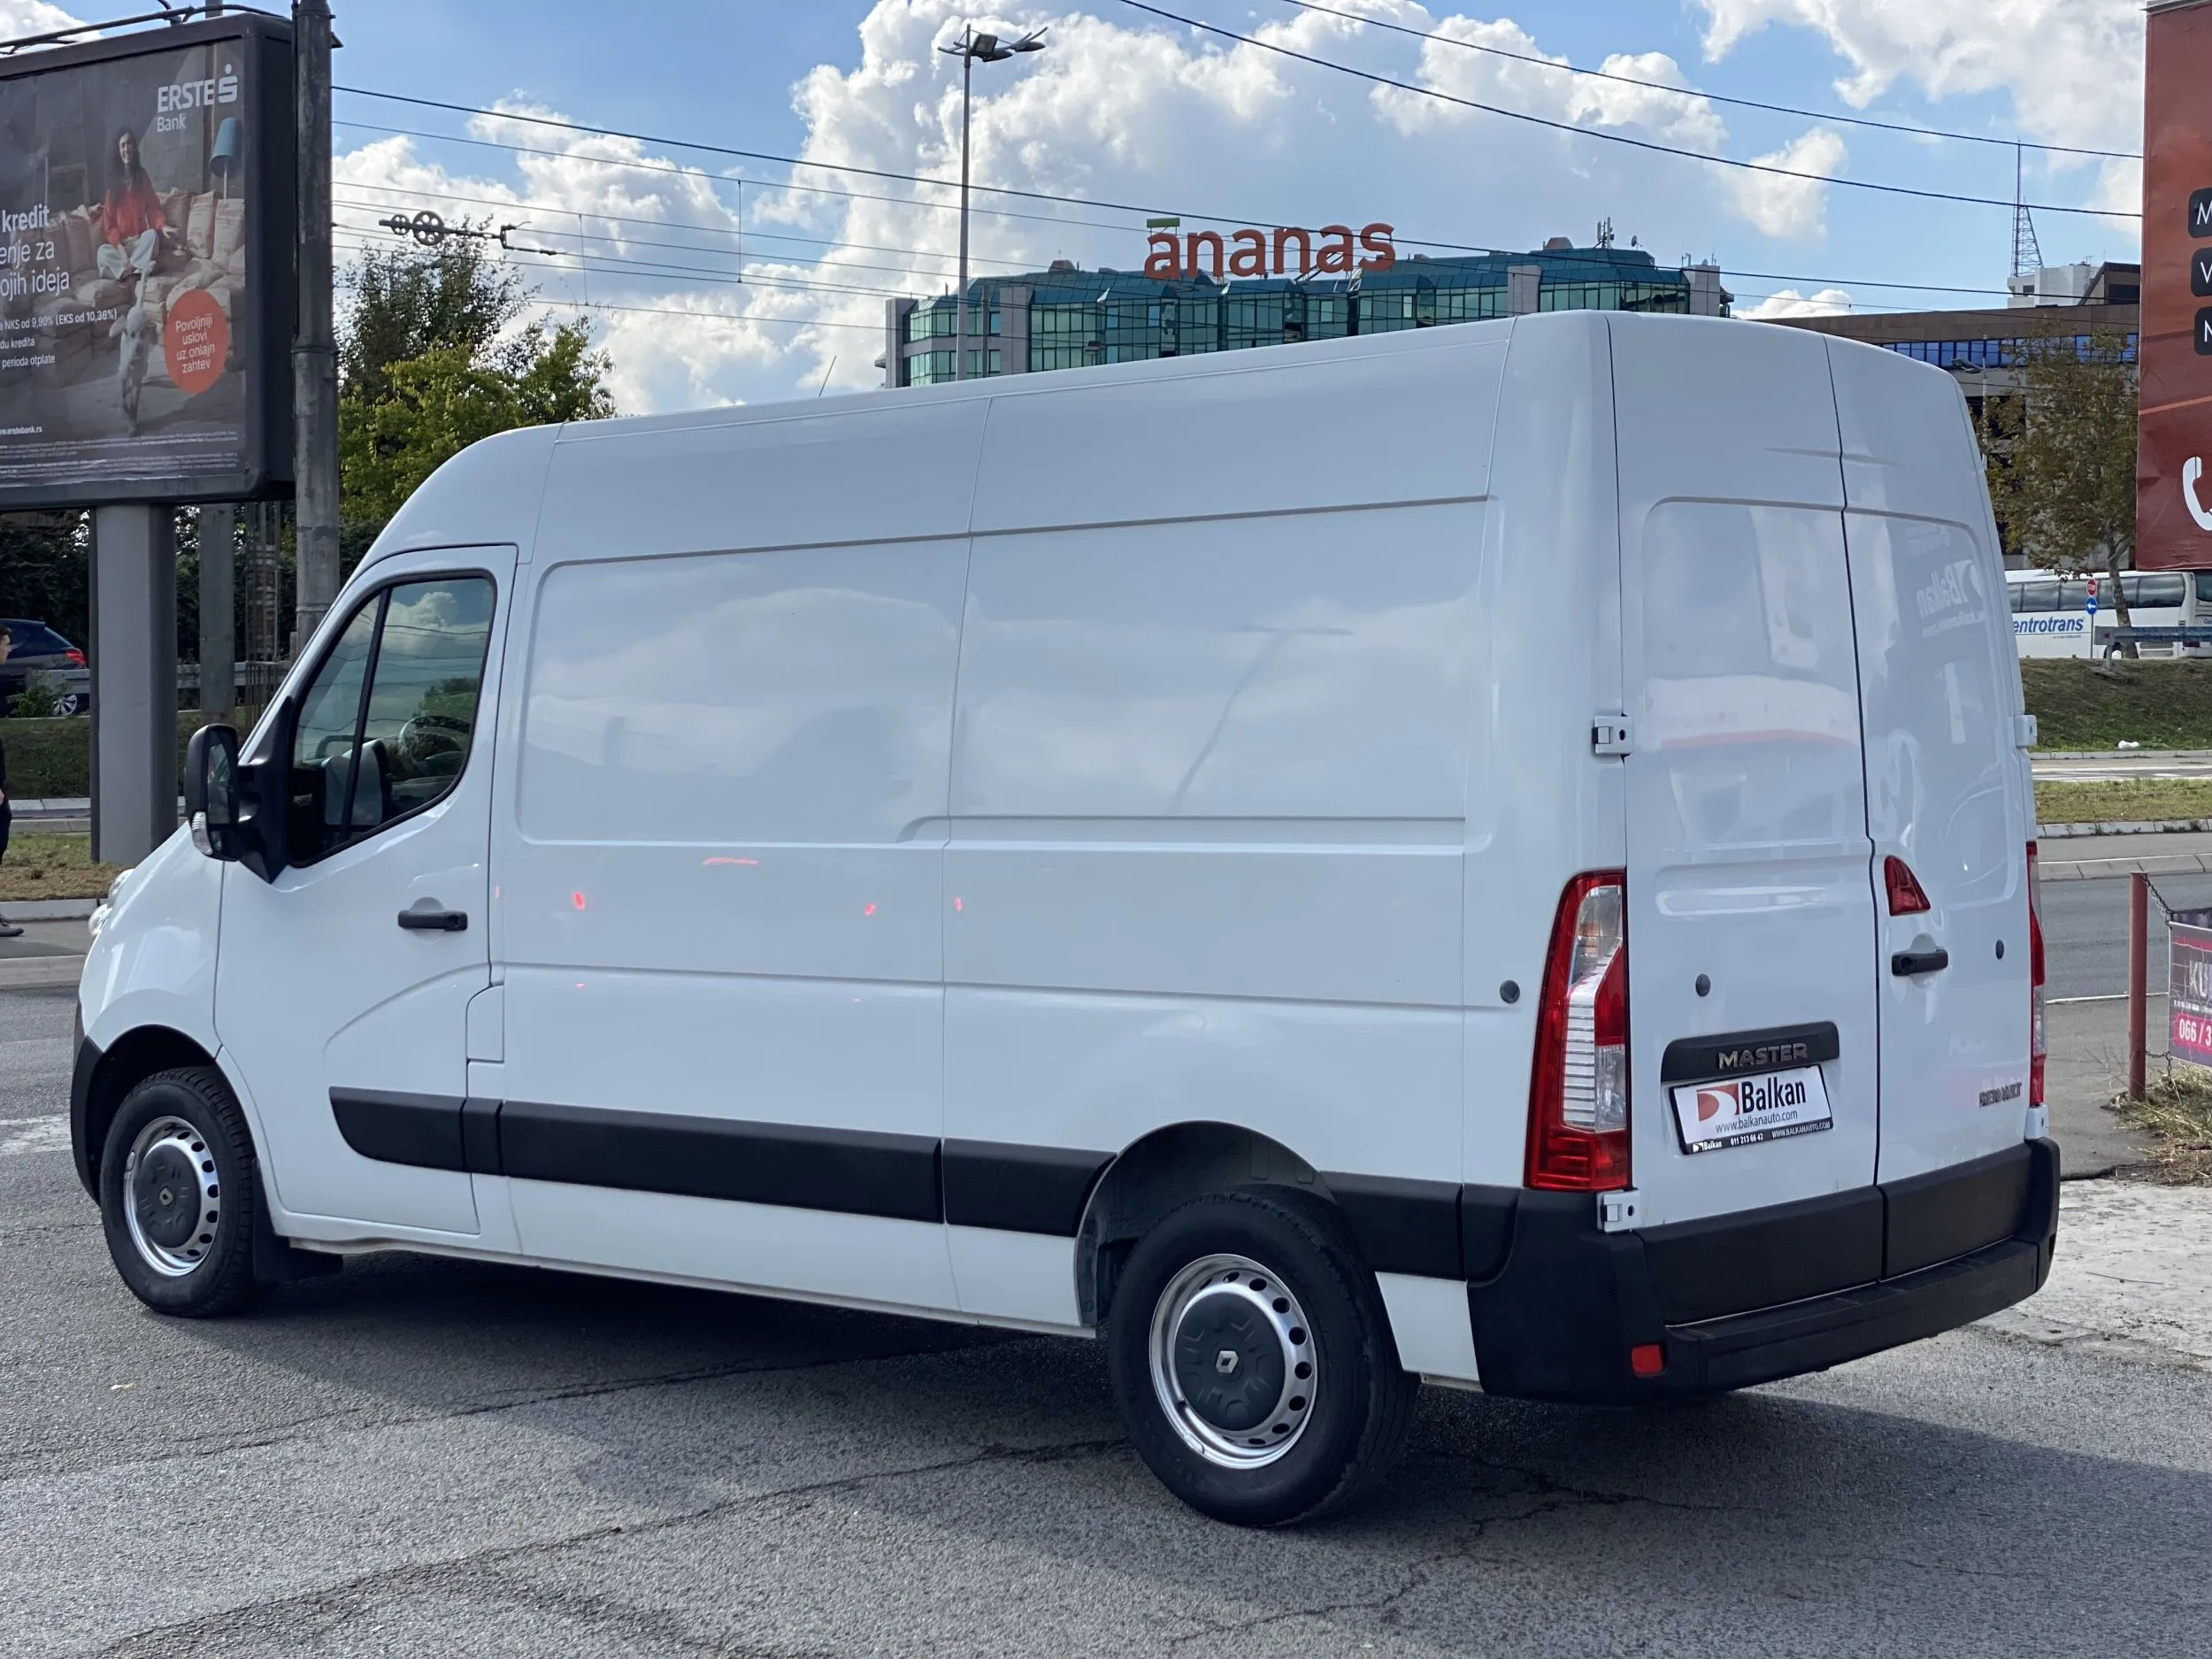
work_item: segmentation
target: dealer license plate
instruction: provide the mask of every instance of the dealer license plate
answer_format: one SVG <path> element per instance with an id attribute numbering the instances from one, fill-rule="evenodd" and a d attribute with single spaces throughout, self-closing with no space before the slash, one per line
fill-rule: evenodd
<path id="1" fill-rule="evenodd" d="M 1829 1130 L 1834 1125 L 1820 1066 L 1815 1066 L 1674 1087 L 1671 1093 L 1685 1152 L 1694 1154 Z"/>

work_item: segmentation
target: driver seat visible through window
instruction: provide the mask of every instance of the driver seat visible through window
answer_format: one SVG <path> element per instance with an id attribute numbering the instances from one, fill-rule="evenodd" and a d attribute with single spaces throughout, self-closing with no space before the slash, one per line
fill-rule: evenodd
<path id="1" fill-rule="evenodd" d="M 291 757 L 288 847 L 294 864 L 313 863 L 439 801 L 455 786 L 467 763 L 482 682 L 495 593 L 492 580 L 480 574 L 434 578 L 394 585 L 369 596 L 354 613 L 303 697 Z"/>

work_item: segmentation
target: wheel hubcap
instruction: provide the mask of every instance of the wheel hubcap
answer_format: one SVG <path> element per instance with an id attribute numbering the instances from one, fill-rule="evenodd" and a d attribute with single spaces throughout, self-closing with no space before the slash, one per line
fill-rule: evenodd
<path id="1" fill-rule="evenodd" d="M 1150 1369 L 1156 1395 L 1165 1414 L 1187 1445 L 1210 1462 L 1228 1467 L 1254 1468 L 1277 1461 L 1297 1441 L 1309 1420 L 1320 1377 L 1310 1325 L 1295 1297 L 1271 1270 L 1247 1257 L 1220 1254 L 1193 1262 L 1168 1284 L 1156 1304 L 1149 1338 Z"/>
<path id="2" fill-rule="evenodd" d="M 180 1278 L 196 1270 L 212 1246 L 219 1217 L 219 1187 L 212 1152 L 199 1132 L 180 1118 L 165 1117 L 150 1123 L 134 1141 L 124 1172 L 125 1220 L 134 1247 L 144 1263 L 165 1277 Z"/>

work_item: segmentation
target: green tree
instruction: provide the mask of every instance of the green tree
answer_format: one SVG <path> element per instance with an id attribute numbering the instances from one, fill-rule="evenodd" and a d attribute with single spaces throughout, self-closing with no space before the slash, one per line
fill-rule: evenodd
<path id="1" fill-rule="evenodd" d="M 588 322 L 518 325 L 529 295 L 517 274 L 491 258 L 483 242 L 457 236 L 433 250 L 373 251 L 349 268 L 343 279 L 349 300 L 340 351 L 340 426 L 342 562 L 349 571 L 407 498 L 441 464 L 474 442 L 518 426 L 603 418 L 615 412 L 604 382 L 610 361 L 591 349 Z"/>
<path id="2" fill-rule="evenodd" d="M 474 359 L 489 359 L 503 333 L 519 318 L 529 295 L 518 273 L 494 261 L 481 239 L 455 235 L 427 250 L 400 247 L 370 250 L 345 270 L 339 283 L 347 301 L 339 351 L 340 384 L 347 394 L 375 403 L 391 396 L 391 367 L 438 349 L 460 349 Z"/>
<path id="3" fill-rule="evenodd" d="M 11 515 L 0 519 L 0 616 L 42 620 L 81 648 L 87 645 L 89 634 L 87 564 L 89 528 L 85 514 L 72 512 Z"/>
<path id="4" fill-rule="evenodd" d="M 2082 335 L 2059 321 L 2042 318 L 2018 357 L 2020 395 L 1985 406 L 1984 434 L 1993 503 L 2007 540 L 2041 567 L 2104 577 L 2101 593 L 2122 628 L 2132 626 L 2118 573 L 2134 567 L 2137 445 L 2137 376 L 2131 344 L 2124 332 L 2104 327 Z"/>
<path id="5" fill-rule="evenodd" d="M 346 517 L 350 526 L 381 527 L 438 465 L 474 442 L 516 427 L 607 417 L 612 403 L 598 380 L 604 360 L 589 350 L 584 324 L 567 324 L 548 333 L 536 324 L 520 331 L 522 370 L 480 362 L 462 347 L 438 348 L 388 366 L 388 395 L 377 402 L 347 394 L 341 400 L 341 465 Z"/>

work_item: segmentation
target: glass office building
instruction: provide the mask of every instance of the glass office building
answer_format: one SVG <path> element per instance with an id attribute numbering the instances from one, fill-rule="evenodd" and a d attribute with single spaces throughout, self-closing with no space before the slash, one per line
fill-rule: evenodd
<path id="1" fill-rule="evenodd" d="M 1538 252 L 1441 258 L 1402 255 L 1390 270 L 1355 275 L 1217 280 L 1202 270 L 1170 281 L 1110 268 L 1087 272 L 1061 261 L 1044 272 L 975 280 L 970 286 L 968 374 L 972 378 L 1205 353 L 1454 324 L 1537 311 L 1591 309 L 1725 316 L 1729 299 L 1713 267 L 1662 268 L 1648 252 L 1636 249 L 1568 247 L 1563 239 Z M 947 294 L 925 301 L 887 302 L 885 385 L 925 385 L 954 380 L 957 301 Z"/>

